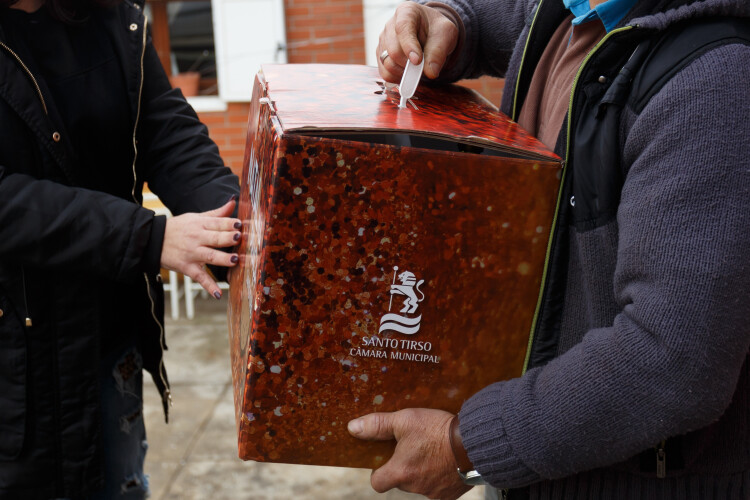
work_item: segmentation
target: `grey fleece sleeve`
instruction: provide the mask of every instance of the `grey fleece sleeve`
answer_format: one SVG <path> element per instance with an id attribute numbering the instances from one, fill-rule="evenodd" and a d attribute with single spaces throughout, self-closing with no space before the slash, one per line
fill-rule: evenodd
<path id="1" fill-rule="evenodd" d="M 613 292 L 621 310 L 610 327 L 588 331 L 581 342 L 543 367 L 528 371 L 523 377 L 489 386 L 465 402 L 460 414 L 461 431 L 468 454 L 479 472 L 496 487 L 518 487 L 543 479 L 553 479 L 623 461 L 663 439 L 699 429 L 719 419 L 731 401 L 750 343 L 750 141 L 750 47 L 735 45 L 709 51 L 673 77 L 640 114 L 625 117 L 631 127 L 623 145 L 623 164 L 627 170 L 617 221 L 619 239 Z"/>

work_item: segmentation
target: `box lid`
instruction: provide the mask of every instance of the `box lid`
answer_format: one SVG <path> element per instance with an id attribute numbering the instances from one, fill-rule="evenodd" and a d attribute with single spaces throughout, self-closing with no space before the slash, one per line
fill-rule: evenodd
<path id="1" fill-rule="evenodd" d="M 317 64 L 263 65 L 259 78 L 265 90 L 265 95 L 272 101 L 274 111 L 285 133 L 320 131 L 381 131 L 440 137 L 499 150 L 515 152 L 530 158 L 559 160 L 558 157 L 475 91 L 456 85 L 433 86 L 421 84 L 405 109 L 398 107 L 400 97 L 397 86 L 383 81 L 375 67 L 355 65 Z"/>

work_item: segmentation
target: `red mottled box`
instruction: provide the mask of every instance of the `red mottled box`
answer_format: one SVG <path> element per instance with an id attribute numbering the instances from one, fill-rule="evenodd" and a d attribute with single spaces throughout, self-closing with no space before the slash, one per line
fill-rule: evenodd
<path id="1" fill-rule="evenodd" d="M 240 265 L 231 276 L 229 320 L 239 456 L 249 460 L 375 468 L 389 459 L 394 442 L 361 442 L 346 431 L 347 420 L 368 413 L 414 407 L 431 407 L 457 412 L 465 399 L 492 382 L 520 375 L 523 369 L 561 177 L 561 161 L 474 92 L 458 86 L 420 87 L 405 109 L 399 109 L 399 89 L 383 82 L 374 67 L 347 65 L 265 65 L 254 82 L 239 210 L 244 224 Z"/>

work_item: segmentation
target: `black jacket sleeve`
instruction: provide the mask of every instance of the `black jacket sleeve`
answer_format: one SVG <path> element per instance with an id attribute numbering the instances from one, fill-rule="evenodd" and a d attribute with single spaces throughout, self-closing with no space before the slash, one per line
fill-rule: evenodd
<path id="1" fill-rule="evenodd" d="M 189 212 L 202 212 L 218 208 L 227 202 L 233 196 L 239 196 L 239 180 L 223 162 L 219 154 L 218 147 L 209 137 L 207 128 L 199 120 L 196 113 L 179 91 L 171 87 L 153 46 L 149 42 L 144 55 L 144 83 L 142 101 L 142 114 L 137 134 L 139 147 L 138 172 L 175 216 Z M 150 240 L 151 254 L 156 247 L 161 251 L 163 236 L 163 230 Z M 226 278 L 226 268 L 210 267 L 213 273 L 220 281 Z"/>
<path id="2" fill-rule="evenodd" d="M 18 173 L 0 164 L 0 256 L 3 264 L 29 265 L 41 268 L 64 268 L 94 273 L 121 281 L 139 280 L 143 272 L 158 273 L 165 223 L 165 219 L 131 201 L 100 192 L 77 187 Z M 148 43 L 144 59 L 144 76 L 139 121 L 137 131 L 137 168 L 139 179 L 147 181 L 152 189 L 174 213 L 199 212 L 219 207 L 240 191 L 238 180 L 223 164 L 216 145 L 208 137 L 207 130 L 180 92 L 171 89 L 152 46 Z"/>
<path id="3" fill-rule="evenodd" d="M 0 255 L 5 263 L 14 263 L 43 268 L 67 268 L 73 270 L 90 271 L 122 281 L 130 281 L 138 278 L 145 271 L 158 271 L 158 262 L 145 258 L 155 228 L 160 227 L 163 236 L 163 221 L 156 222 L 154 213 L 134 203 L 100 192 L 65 185 L 49 180 L 40 180 L 24 174 L 12 173 L 0 164 Z"/>
<path id="4" fill-rule="evenodd" d="M 239 180 L 223 162 L 216 145 L 209 137 L 207 128 L 199 120 L 194 110 L 186 101 L 179 90 L 172 89 L 152 44 L 148 44 L 144 58 L 144 82 L 142 102 L 142 112 L 137 135 L 139 147 L 138 172 L 174 215 L 190 212 L 201 212 L 218 208 L 229 200 L 231 196 L 239 194 Z"/>

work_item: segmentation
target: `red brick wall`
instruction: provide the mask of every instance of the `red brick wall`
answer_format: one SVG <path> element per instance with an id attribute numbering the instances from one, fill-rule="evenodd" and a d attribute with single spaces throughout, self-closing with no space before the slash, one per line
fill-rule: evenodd
<path id="1" fill-rule="evenodd" d="M 365 64 L 363 5 L 362 0 L 285 0 L 286 31 L 287 39 L 287 55 L 289 63 L 340 63 Z"/>
<path id="2" fill-rule="evenodd" d="M 362 0 L 285 0 L 286 33 L 287 37 L 287 57 L 289 63 L 328 63 L 365 64 L 363 5 Z M 224 162 L 237 174 L 241 174 L 245 145 L 246 132 L 249 107 L 248 103 L 229 103 L 226 112 L 207 112 L 199 114 L 200 119 L 208 126 L 210 135 L 218 145 Z M 474 81 L 461 83 L 477 90 L 490 100 L 493 104 L 498 105 L 502 91 L 502 80 L 486 78 Z"/>
<path id="3" fill-rule="evenodd" d="M 211 112 L 199 113 L 199 118 L 208 127 L 210 136 L 219 146 L 220 153 L 226 165 L 230 167 L 239 177 L 241 173 L 244 156 L 249 108 L 249 103 L 229 103 L 226 112 Z"/>

